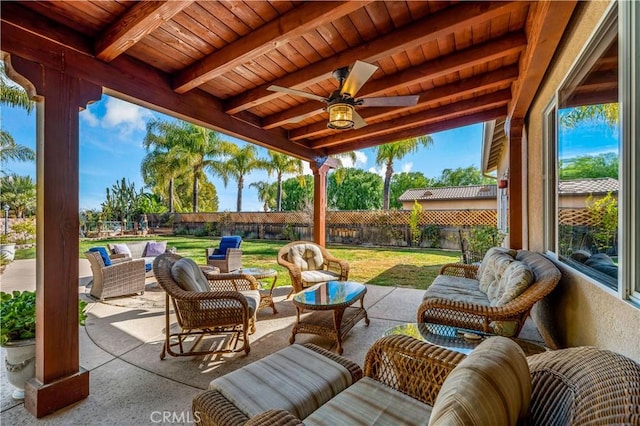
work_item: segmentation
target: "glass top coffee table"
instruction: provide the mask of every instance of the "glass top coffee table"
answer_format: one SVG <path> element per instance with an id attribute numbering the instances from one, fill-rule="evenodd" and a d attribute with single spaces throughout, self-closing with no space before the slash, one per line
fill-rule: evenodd
<path id="1" fill-rule="evenodd" d="M 330 281 L 315 285 L 295 294 L 292 299 L 297 311 L 297 321 L 293 328 L 289 343 L 294 344 L 296 333 L 303 333 L 314 334 L 329 337 L 337 342 L 337 350 L 339 354 L 343 354 L 342 339 L 357 322 L 364 318 L 367 327 L 370 322 L 363 304 L 363 300 L 367 290 L 365 286 L 359 283 L 347 281 Z M 301 319 L 301 313 L 306 310 L 313 311 Z M 359 300 L 359 306 L 352 306 Z"/>
<path id="2" fill-rule="evenodd" d="M 484 340 L 495 335 L 493 335 L 474 330 L 469 330 L 441 324 L 425 323 L 408 323 L 395 326 L 387 330 L 384 335 L 406 335 L 425 342 L 461 353 L 466 354 L 470 353 Z M 544 352 L 548 349 L 541 344 L 533 341 L 517 338 L 510 338 L 521 347 L 527 356 Z"/>

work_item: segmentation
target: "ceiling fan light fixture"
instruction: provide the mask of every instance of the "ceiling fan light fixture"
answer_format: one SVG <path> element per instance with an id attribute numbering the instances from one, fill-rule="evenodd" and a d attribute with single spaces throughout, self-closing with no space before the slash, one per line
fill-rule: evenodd
<path id="1" fill-rule="evenodd" d="M 354 107 L 353 105 L 346 103 L 335 103 L 327 106 L 327 110 L 329 114 L 329 121 L 326 127 L 333 129 L 343 130 L 352 128 L 354 125 L 353 117 Z"/>

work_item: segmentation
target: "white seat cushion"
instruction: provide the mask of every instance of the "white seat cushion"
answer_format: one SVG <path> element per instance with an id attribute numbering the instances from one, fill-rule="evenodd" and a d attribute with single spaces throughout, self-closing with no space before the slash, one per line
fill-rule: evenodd
<path id="1" fill-rule="evenodd" d="M 288 259 L 292 263 L 302 271 L 322 269 L 324 263 L 322 253 L 318 247 L 312 244 L 296 244 L 290 248 Z"/>
<path id="2" fill-rule="evenodd" d="M 339 274 L 326 270 L 311 270 L 307 271 L 301 271 L 302 281 L 305 283 L 318 283 L 337 280 L 340 277 Z"/>

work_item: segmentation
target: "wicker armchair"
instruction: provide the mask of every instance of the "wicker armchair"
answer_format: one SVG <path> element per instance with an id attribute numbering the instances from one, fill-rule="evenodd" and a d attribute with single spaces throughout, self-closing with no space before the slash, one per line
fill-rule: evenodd
<path id="1" fill-rule="evenodd" d="M 206 248 L 206 254 L 207 264 L 211 266 L 219 268 L 221 273 L 226 273 L 238 270 L 242 268 L 242 251 L 240 247 L 243 239 L 239 236 L 224 236 L 221 240 L 218 248 Z"/>
<path id="2" fill-rule="evenodd" d="M 425 298 L 418 309 L 417 322 L 426 322 L 450 325 L 456 327 L 478 330 L 487 333 L 497 333 L 490 325 L 498 321 L 503 322 L 512 321 L 516 324 L 513 335 L 518 336 L 534 304 L 550 293 L 555 287 L 559 281 L 561 276 L 560 272 L 553 263 L 538 253 L 522 250 L 518 250 L 515 259 L 527 264 L 533 272 L 535 280 L 524 292 L 506 304 L 499 306 L 493 306 L 469 302 L 453 297 L 449 298 L 441 297 Z M 477 279 L 478 265 L 448 264 L 441 268 L 440 275 L 444 275 L 469 279 Z"/>
<path id="3" fill-rule="evenodd" d="M 88 251 L 84 253 L 90 263 L 93 275 L 93 283 L 90 291 L 90 295 L 101 300 L 106 298 L 129 295 L 137 293 L 144 293 L 145 287 L 145 261 L 142 259 L 121 258 L 111 259 L 111 265 L 106 266 L 100 253 L 93 251 Z"/>
<path id="4" fill-rule="evenodd" d="M 292 293 L 296 293 L 301 291 L 305 288 L 321 282 L 334 281 L 348 281 L 349 265 L 346 261 L 335 258 L 323 247 L 311 242 L 305 241 L 296 241 L 286 245 L 279 250 L 278 257 L 278 264 L 285 267 L 289 272 L 293 286 Z M 298 259 L 293 259 L 294 254 Z"/>
<path id="5" fill-rule="evenodd" d="M 250 350 L 248 334 L 255 332 L 255 317 L 260 299 L 257 282 L 253 276 L 237 274 L 229 274 L 209 275 L 207 279 L 209 291 L 186 291 L 172 277 L 172 267 L 182 257 L 172 253 L 165 253 L 155 258 L 153 265 L 154 274 L 160 285 L 166 292 L 165 315 L 165 342 L 160 356 L 163 360 L 167 352 L 173 356 L 190 356 L 244 351 L 247 355 Z M 234 346 L 219 350 L 197 350 L 198 344 L 205 335 L 218 335 L 224 333 L 231 334 L 230 342 L 234 341 Z M 170 309 L 172 304 L 180 331 L 171 333 Z M 187 338 L 197 336 L 190 349 L 186 351 L 183 344 Z M 241 335 L 243 343 L 241 348 L 237 348 Z M 180 347 L 178 352 L 172 351 L 175 346 Z"/>

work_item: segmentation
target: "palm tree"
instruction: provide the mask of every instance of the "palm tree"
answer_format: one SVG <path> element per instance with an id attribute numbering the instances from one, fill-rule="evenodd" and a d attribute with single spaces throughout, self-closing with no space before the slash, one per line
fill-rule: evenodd
<path id="1" fill-rule="evenodd" d="M 431 136 L 426 135 L 418 137 L 402 140 L 374 147 L 376 154 L 376 165 L 382 166 L 386 166 L 386 170 L 383 189 L 383 209 L 388 211 L 389 207 L 390 184 L 393 173 L 393 164 L 394 160 L 399 160 L 408 154 L 416 152 L 420 146 L 427 147 L 433 143 Z"/>
<path id="2" fill-rule="evenodd" d="M 276 195 L 277 189 L 275 183 L 271 183 L 264 181 L 258 181 L 250 184 L 249 187 L 252 187 L 256 189 L 258 193 L 258 197 L 263 203 L 263 207 L 265 212 L 272 210 L 276 207 Z"/>
<path id="3" fill-rule="evenodd" d="M 267 161 L 257 157 L 257 150 L 255 146 L 247 144 L 241 148 L 234 144 L 229 144 L 226 148 L 226 152 L 227 157 L 224 161 L 211 164 L 211 169 L 221 177 L 226 188 L 230 178 L 233 178 L 237 183 L 238 192 L 237 193 L 237 211 L 240 212 L 242 205 L 242 192 L 244 185 L 244 177 L 255 169 L 266 169 Z"/>
<path id="4" fill-rule="evenodd" d="M 175 179 L 184 174 L 186 168 L 184 163 L 177 154 L 177 143 L 180 138 L 172 136 L 180 132 L 180 125 L 176 123 L 162 120 L 152 120 L 147 123 L 147 132 L 143 144 L 147 151 L 147 155 L 144 158 L 141 164 L 141 173 L 146 186 L 153 187 L 154 191 L 161 193 L 167 192 L 169 213 L 175 212 Z"/>
<path id="5" fill-rule="evenodd" d="M 7 80 L 4 65 L 0 63 L 0 104 L 15 107 L 24 108 L 29 114 L 34 107 L 34 102 L 30 100 L 26 92 L 18 86 L 10 84 Z M 0 129 L 0 164 L 10 160 L 21 161 L 35 161 L 35 152 L 29 148 L 16 143 L 12 136 L 4 130 Z"/>
<path id="6" fill-rule="evenodd" d="M 1 179 L 0 190 L 0 203 L 10 205 L 18 218 L 24 217 L 25 213 L 28 214 L 35 212 L 36 204 L 36 186 L 31 177 L 12 174 Z"/>
<path id="7" fill-rule="evenodd" d="M 267 151 L 270 159 L 266 166 L 266 169 L 269 174 L 275 174 L 276 176 L 277 191 L 276 196 L 276 211 L 281 211 L 282 197 L 282 185 L 283 175 L 287 173 L 293 173 L 299 176 L 302 176 L 303 171 L 302 160 L 294 158 L 285 154 L 273 151 Z"/>

